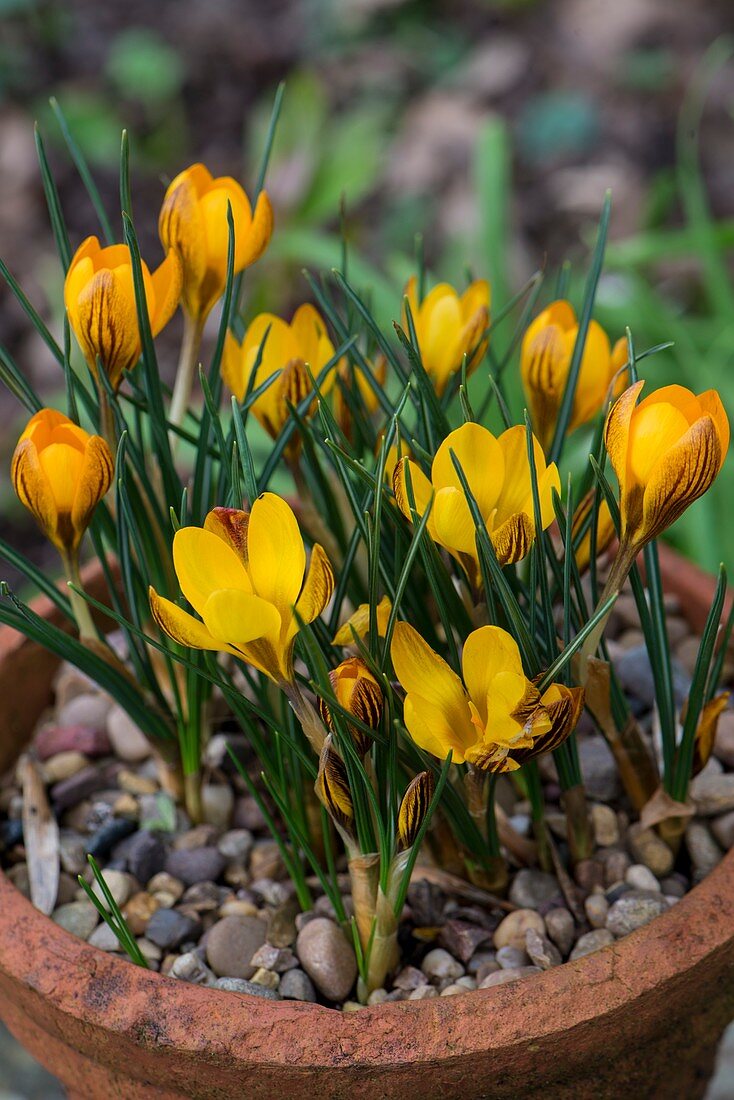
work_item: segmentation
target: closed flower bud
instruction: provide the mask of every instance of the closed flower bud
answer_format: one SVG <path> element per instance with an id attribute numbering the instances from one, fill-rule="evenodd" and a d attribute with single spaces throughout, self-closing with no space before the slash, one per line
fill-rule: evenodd
<path id="1" fill-rule="evenodd" d="M 722 467 L 729 444 L 729 422 L 717 392 L 711 389 L 697 396 L 683 387 L 674 384 L 655 391 L 638 405 L 637 400 L 645 382 L 639 381 L 625 391 L 610 411 L 605 430 L 607 451 L 620 486 L 621 543 L 627 557 L 635 554 L 648 542 L 662 533 L 696 500 L 710 488 Z"/>
<path id="2" fill-rule="evenodd" d="M 97 238 L 91 235 L 81 245 L 71 261 L 64 284 L 64 300 L 70 324 L 91 371 L 96 374 L 99 360 L 114 391 L 119 386 L 123 372 L 133 367 L 141 355 L 141 342 L 136 305 L 131 258 L 128 246 L 123 244 L 101 247 Z M 141 264 L 148 315 L 153 336 L 157 335 L 172 317 L 180 301 L 182 282 L 181 261 L 175 253 L 171 251 L 152 275 L 145 263 Z"/>
<path id="3" fill-rule="evenodd" d="M 561 404 L 564 395 L 574 348 L 578 334 L 578 323 L 572 306 L 564 299 L 550 304 L 529 326 L 524 336 L 521 352 L 521 376 L 532 419 L 533 428 L 546 452 L 552 441 Z M 572 431 L 592 419 L 603 409 L 614 375 L 626 361 L 626 347 L 616 346 L 613 358 L 608 337 L 598 323 L 592 320 L 587 332 L 568 430 Z"/>
<path id="4" fill-rule="evenodd" d="M 379 684 L 364 661 L 357 656 L 347 659 L 329 673 L 332 690 L 341 707 L 372 729 L 377 729 L 381 719 L 383 704 L 383 694 Z M 348 728 L 359 756 L 364 757 L 369 750 L 371 742 L 369 737 L 357 726 L 350 724 Z M 319 699 L 319 709 L 323 720 L 328 729 L 333 729 L 332 717 L 328 706 L 324 700 Z"/>
<path id="5" fill-rule="evenodd" d="M 406 790 L 399 809 L 398 820 L 398 841 L 401 849 L 407 849 L 413 846 L 430 807 L 434 791 L 434 781 L 433 774 L 427 770 L 418 774 L 411 782 Z"/>
<path id="6" fill-rule="evenodd" d="M 181 259 L 183 267 L 183 306 L 188 315 L 199 324 L 203 324 L 211 309 L 225 290 L 229 236 L 227 209 L 231 206 L 234 229 L 234 274 L 239 273 L 256 261 L 266 249 L 273 230 L 273 214 L 269 198 L 265 190 L 260 193 L 253 213 L 248 197 L 239 183 L 230 177 L 214 178 L 203 164 L 194 164 L 174 178 L 167 190 L 159 216 L 159 234 L 165 248 L 175 250 Z"/>
<path id="7" fill-rule="evenodd" d="M 346 832 L 351 833 L 353 828 L 354 810 L 346 769 L 343 761 L 327 740 L 321 754 L 316 784 L 316 790 L 319 798 L 334 822 Z"/>
<path id="8" fill-rule="evenodd" d="M 62 414 L 52 409 L 43 409 L 30 420 L 17 445 L 12 462 L 12 481 L 19 499 L 33 514 L 44 533 L 64 556 L 75 552 L 91 520 L 94 510 L 111 485 L 115 463 L 108 446 L 101 437 L 89 434 Z"/>
<path id="9" fill-rule="evenodd" d="M 485 334 L 489 325 L 490 287 L 484 279 L 472 283 L 461 296 L 447 283 L 438 284 L 419 303 L 416 277 L 411 277 L 405 289 L 405 295 L 409 304 L 423 367 L 432 380 L 438 394 L 442 395 L 451 377 L 462 369 L 463 359 L 467 355 L 467 374 L 477 368 L 486 351 L 488 342 Z M 403 326 L 409 335 L 407 315 L 403 310 Z"/>
<path id="10" fill-rule="evenodd" d="M 353 646 L 354 642 L 353 629 L 359 639 L 364 639 L 369 631 L 370 621 L 370 605 L 366 603 L 360 605 L 346 621 L 339 628 L 332 641 L 332 645 L 345 646 Z M 384 595 L 375 608 L 376 614 L 378 636 L 383 637 L 385 636 L 392 607 L 391 601 Z"/>
<path id="11" fill-rule="evenodd" d="M 252 410 L 258 420 L 272 438 L 276 439 L 290 417 L 290 407 L 296 407 L 313 391 L 309 370 L 315 379 L 334 355 L 334 347 L 327 333 L 325 325 L 317 310 L 311 304 L 304 304 L 296 310 L 290 323 L 272 314 L 260 314 L 249 326 L 241 345 L 230 331 L 226 336 L 222 365 L 222 378 L 240 402 L 249 390 L 257 389 L 273 378 L 272 382 L 253 403 Z M 328 392 L 334 381 L 333 371 L 321 384 L 322 392 Z"/>

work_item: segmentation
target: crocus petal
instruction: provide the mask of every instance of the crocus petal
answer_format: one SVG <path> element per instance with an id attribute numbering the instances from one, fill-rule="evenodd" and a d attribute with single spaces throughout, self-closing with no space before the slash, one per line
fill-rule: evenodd
<path id="1" fill-rule="evenodd" d="M 638 536 L 646 540 L 655 536 L 674 522 L 689 506 L 709 489 L 721 468 L 722 458 L 720 440 L 715 424 L 709 416 L 702 416 L 676 444 L 667 450 L 652 472 L 644 490 L 642 523 Z"/>
<path id="2" fill-rule="evenodd" d="M 193 312 L 198 308 L 197 289 L 204 277 L 206 266 L 206 231 L 198 200 L 199 191 L 203 192 L 211 182 L 211 175 L 203 164 L 196 164 L 179 174 L 168 187 L 159 216 L 159 235 L 166 250 L 175 249 L 180 255 L 183 265 L 183 294 L 189 312 Z"/>
<path id="3" fill-rule="evenodd" d="M 400 622 L 396 624 L 391 647 L 391 656 L 397 677 L 409 696 L 413 694 L 425 700 L 459 736 L 469 725 L 468 699 L 460 678 L 440 656 L 436 654 L 413 628 L 408 623 Z"/>
<path id="4" fill-rule="evenodd" d="M 453 763 L 460 764 L 465 761 L 467 752 L 476 740 L 476 730 L 471 726 L 467 709 L 460 724 L 451 715 L 419 695 L 410 693 L 404 702 L 404 721 L 412 739 L 418 746 L 443 761 L 451 750 Z"/>
<path id="5" fill-rule="evenodd" d="M 331 598 L 334 590 L 335 580 L 333 570 L 325 551 L 319 544 L 315 544 L 312 549 L 308 572 L 300 595 L 296 604 L 296 610 L 300 619 L 305 623 L 311 623 L 322 613 Z"/>
<path id="6" fill-rule="evenodd" d="M 114 460 L 108 444 L 100 436 L 92 436 L 86 446 L 71 514 L 72 527 L 82 535 L 88 526 L 93 512 L 99 502 L 107 493 L 111 485 L 114 472 Z"/>
<path id="7" fill-rule="evenodd" d="M 416 464 L 406 457 L 401 459 L 396 465 L 393 477 L 393 488 L 398 506 L 407 519 L 412 520 L 412 514 L 405 467 L 409 467 L 410 482 L 415 509 L 418 517 L 422 517 L 429 505 L 433 492 L 431 483 L 421 469 Z M 429 518 L 429 529 L 431 526 L 431 518 Z"/>
<path id="8" fill-rule="evenodd" d="M 502 565 L 514 564 L 526 557 L 530 550 L 535 534 L 534 522 L 527 514 L 521 512 L 512 516 L 497 528 L 490 532 L 490 536 L 498 562 Z"/>
<path id="9" fill-rule="evenodd" d="M 461 482 L 451 456 L 452 450 L 455 455 L 483 517 L 487 517 L 495 506 L 506 475 L 503 451 L 497 439 L 485 428 L 470 421 L 449 434 L 439 447 L 432 465 L 432 481 L 435 488 L 451 486 L 461 490 Z"/>
<path id="10" fill-rule="evenodd" d="M 223 588 L 240 590 L 245 593 L 252 593 L 252 586 L 243 563 L 231 547 L 213 532 L 195 527 L 186 527 L 179 530 L 173 538 L 173 562 L 182 592 L 188 601 L 200 615 L 212 592 Z"/>
<path id="11" fill-rule="evenodd" d="M 97 272 L 80 293 L 77 301 L 76 316 L 70 314 L 70 321 L 75 322 L 74 330 L 91 370 L 96 371 L 96 360 L 100 359 L 113 387 L 117 386 L 123 371 L 133 366 L 140 355 L 140 340 L 134 294 L 132 290 L 132 282 L 122 278 L 120 273 L 105 269 Z"/>
<path id="12" fill-rule="evenodd" d="M 722 464 L 728 452 L 730 440 L 730 428 L 728 418 L 718 393 L 714 390 L 708 390 L 697 396 L 703 414 L 709 415 L 714 423 L 719 438 L 722 458 Z"/>
<path id="13" fill-rule="evenodd" d="M 477 559 L 476 526 L 467 499 L 462 490 L 451 487 L 439 489 L 435 496 L 433 508 L 431 515 L 434 539 L 452 551 L 469 554 L 472 558 Z"/>
<path id="14" fill-rule="evenodd" d="M 237 652 L 220 640 L 213 637 L 205 625 L 171 601 L 161 596 L 151 587 L 148 592 L 151 610 L 154 619 L 164 633 L 183 646 L 197 649 L 235 653 Z"/>
<path id="15" fill-rule="evenodd" d="M 264 638 L 271 640 L 277 639 L 281 626 L 281 619 L 275 607 L 267 601 L 238 588 L 213 590 L 202 609 L 202 617 L 207 628 L 213 637 L 234 648 L 240 649 L 257 639 Z"/>
<path id="16" fill-rule="evenodd" d="M 248 559 L 248 541 L 249 513 L 240 509 L 216 507 L 207 514 L 204 524 L 204 529 L 216 535 L 226 543 L 231 548 L 246 567 Z"/>
<path id="17" fill-rule="evenodd" d="M 473 631 L 466 640 L 462 656 L 462 664 L 463 678 L 470 696 L 481 713 L 494 680 L 499 673 L 508 671 L 522 675 L 522 662 L 517 644 L 507 632 L 496 626 L 486 626 Z"/>
<path id="18" fill-rule="evenodd" d="M 242 252 L 238 258 L 243 267 L 251 266 L 264 252 L 271 238 L 274 225 L 274 216 L 270 199 L 266 191 L 261 191 L 257 201 L 249 231 L 246 235 L 243 243 Z"/>
<path id="19" fill-rule="evenodd" d="M 47 537 L 57 545 L 58 510 L 50 484 L 40 462 L 36 446 L 29 438 L 19 442 L 13 457 L 11 475 L 15 491 L 23 505 L 31 511 Z"/>
<path id="20" fill-rule="evenodd" d="M 631 420 L 637 400 L 645 381 L 638 381 L 626 389 L 613 406 L 608 416 L 605 428 L 605 440 L 607 452 L 619 483 L 621 501 L 627 496 L 627 487 L 628 481 L 627 472 L 628 444 Z"/>
<path id="21" fill-rule="evenodd" d="M 300 594 L 304 578 L 306 556 L 302 537 L 294 513 L 286 501 L 272 493 L 265 493 L 254 502 L 251 512 L 248 532 L 249 572 L 254 592 L 274 605 L 284 621 L 289 618 Z"/>
<path id="22" fill-rule="evenodd" d="M 150 317 L 152 336 L 157 336 L 168 323 L 177 309 L 181 299 L 183 275 L 183 269 L 182 262 L 178 253 L 171 250 L 156 270 L 151 277 L 155 307 Z"/>

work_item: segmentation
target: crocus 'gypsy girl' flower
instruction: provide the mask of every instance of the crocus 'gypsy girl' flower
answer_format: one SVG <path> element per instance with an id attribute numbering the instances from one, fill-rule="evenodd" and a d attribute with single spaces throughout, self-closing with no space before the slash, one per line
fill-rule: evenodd
<path id="1" fill-rule="evenodd" d="M 710 488 L 722 467 L 729 444 L 729 422 L 717 392 L 711 389 L 697 396 L 683 387 L 675 385 L 664 387 L 652 393 L 637 406 L 637 400 L 645 382 L 640 380 L 626 390 L 611 409 L 605 429 L 607 451 L 620 486 L 620 555 L 627 559 L 667 528 L 696 500 Z"/>
<path id="2" fill-rule="evenodd" d="M 173 553 L 174 566 L 183 594 L 200 619 L 150 589 L 151 608 L 157 623 L 170 637 L 184 646 L 233 654 L 258 669 L 284 688 L 293 683 L 293 649 L 300 621 L 310 623 L 322 613 L 332 593 L 334 581 L 332 569 L 321 546 L 314 544 L 307 572 L 305 547 L 294 515 L 288 504 L 273 493 L 265 493 L 254 502 L 250 513 L 234 509 L 216 508 L 208 514 L 203 528 L 183 527 L 174 536 Z"/>
<path id="3" fill-rule="evenodd" d="M 19 439 L 12 459 L 12 481 L 19 499 L 33 514 L 42 530 L 63 556 L 76 552 L 97 505 L 110 488 L 115 463 L 108 446 L 100 436 L 90 435 L 60 412 L 46 408 L 33 416 Z"/>
<path id="4" fill-rule="evenodd" d="M 430 376 L 439 395 L 443 393 L 451 376 L 461 369 L 464 355 L 468 355 L 467 374 L 479 365 L 487 347 L 486 331 L 489 324 L 490 286 L 484 279 L 473 282 L 461 296 L 447 283 L 438 284 L 419 303 L 417 279 L 413 276 L 406 285 L 405 292 L 410 308 L 423 367 Z M 403 310 L 403 327 L 408 334 L 407 315 Z"/>
<path id="5" fill-rule="evenodd" d="M 517 562 L 527 555 L 535 534 L 531 473 L 527 453 L 526 430 L 521 426 L 512 427 L 497 438 L 485 428 L 473 423 L 467 423 L 448 435 L 439 448 L 433 461 L 430 481 L 414 462 L 403 458 L 396 468 L 393 483 L 397 504 L 407 518 L 412 518 L 406 473 L 408 467 L 416 513 L 422 517 L 434 493 L 433 505 L 427 525 L 431 537 L 461 561 L 474 582 L 478 581 L 478 558 L 475 523 L 451 455 L 453 451 L 462 469 L 485 523 L 499 561 L 503 565 Z M 547 528 L 554 520 L 552 491 L 560 492 L 560 478 L 555 464 L 546 466 L 541 446 L 533 439 L 543 529 Z"/>
<path id="6" fill-rule="evenodd" d="M 330 683 L 336 699 L 343 709 L 354 716 L 371 729 L 377 729 L 380 723 L 384 701 L 381 687 L 363 659 L 355 656 L 345 660 L 329 673 Z M 359 756 L 363 756 L 369 751 L 371 740 L 362 729 L 350 723 L 348 727 Z M 321 698 L 319 704 L 319 712 L 326 727 L 331 730 L 333 726 L 332 717 L 327 703 Z"/>
<path id="7" fill-rule="evenodd" d="M 538 753 L 557 746 L 570 734 L 580 714 L 582 692 L 554 683 L 542 696 L 525 674 L 517 644 L 507 632 L 495 626 L 485 626 L 471 633 L 465 643 L 462 656 L 463 681 L 407 622 L 397 623 L 390 652 L 397 677 L 407 694 L 404 705 L 404 722 L 415 743 L 441 760 L 451 751 L 453 763 L 467 763 L 480 770 L 499 772 L 514 770 Z"/>
<path id="8" fill-rule="evenodd" d="M 296 310 L 290 323 L 272 314 L 261 314 L 252 321 L 241 344 L 228 332 L 225 342 L 222 364 L 222 377 L 238 400 L 242 401 L 248 388 L 256 389 L 279 371 L 278 376 L 254 402 L 252 410 L 259 421 L 273 439 L 277 438 L 290 416 L 289 405 L 296 406 L 313 390 L 307 366 L 315 379 L 334 355 L 334 347 L 327 333 L 325 325 L 317 310 L 311 304 L 303 304 Z M 326 392 L 333 383 L 333 375 L 322 382 L 322 391 Z M 250 380 L 262 348 L 261 358 L 251 388 Z"/>
<path id="9" fill-rule="evenodd" d="M 97 238 L 91 235 L 81 245 L 72 259 L 64 284 L 64 299 L 69 321 L 91 371 L 96 375 L 99 359 L 114 391 L 118 388 L 124 371 L 133 367 L 141 354 L 141 341 L 138 322 L 129 246 L 122 244 L 101 248 Z M 149 318 L 153 336 L 157 335 L 170 320 L 180 301 L 182 281 L 181 261 L 174 252 L 170 252 L 152 275 L 145 263 L 141 264 Z"/>
<path id="10" fill-rule="evenodd" d="M 521 351 L 521 376 L 532 419 L 533 427 L 546 452 L 552 442 L 578 332 L 578 323 L 572 306 L 564 299 L 552 303 L 530 324 L 524 336 Z M 626 341 L 619 342 L 612 356 L 609 339 L 599 324 L 592 320 L 587 333 L 569 426 L 569 432 L 588 422 L 602 410 L 615 374 L 627 361 Z"/>
<path id="11" fill-rule="evenodd" d="M 229 233 L 227 215 L 228 202 L 231 206 L 234 227 L 234 274 L 239 273 L 258 259 L 266 249 L 273 230 L 273 215 L 269 197 L 265 191 L 261 191 L 253 213 L 248 197 L 239 183 L 231 177 L 214 178 L 203 164 L 194 164 L 174 178 L 166 191 L 159 218 L 159 234 L 165 248 L 179 253 L 183 266 L 183 305 L 186 312 L 197 324 L 202 324 L 225 289 Z"/>

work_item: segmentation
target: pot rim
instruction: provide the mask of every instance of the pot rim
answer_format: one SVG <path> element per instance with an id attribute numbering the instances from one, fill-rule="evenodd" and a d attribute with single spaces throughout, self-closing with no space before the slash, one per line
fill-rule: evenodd
<path id="1" fill-rule="evenodd" d="M 456 1060 L 535 1041 L 546 1042 L 596 1017 L 644 1010 L 647 995 L 665 983 L 683 978 L 705 959 L 721 954 L 734 935 L 734 849 L 715 869 L 666 913 L 624 938 L 586 957 L 545 971 L 530 979 L 455 996 L 381 1004 L 348 1014 L 310 1003 L 275 1001 L 195 986 L 132 965 L 128 960 L 90 947 L 37 911 L 0 871 L 0 991 L 22 985 L 29 1009 L 37 998 L 51 1003 L 60 1016 L 93 1032 L 103 1031 L 127 1042 L 160 1043 L 160 1034 L 150 1035 L 156 1020 L 164 1024 L 165 1045 L 183 1054 L 211 1051 L 213 1056 L 247 1068 L 293 1066 L 334 1070 L 338 1066 L 380 1068 Z M 699 607 L 705 596 L 700 578 L 686 569 L 689 564 L 666 552 L 662 566 L 671 590 L 684 592 L 695 575 Z M 23 643 L 16 634 L 4 627 L 0 632 L 0 663 Z M 703 574 L 709 593 L 714 580 Z"/>

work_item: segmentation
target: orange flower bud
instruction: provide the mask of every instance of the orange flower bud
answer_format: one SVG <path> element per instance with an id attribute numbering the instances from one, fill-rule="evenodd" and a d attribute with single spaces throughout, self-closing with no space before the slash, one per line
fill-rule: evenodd
<path id="1" fill-rule="evenodd" d="M 71 261 L 64 284 L 64 299 L 69 321 L 91 371 L 96 374 L 99 359 L 115 391 L 119 385 L 124 371 L 133 367 L 141 354 L 141 342 L 138 321 L 129 246 L 122 244 L 101 248 L 96 236 L 90 236 L 81 245 Z M 181 262 L 175 253 L 170 252 L 152 275 L 145 263 L 141 263 L 148 315 L 153 336 L 157 335 L 170 320 L 179 304 L 182 282 Z"/>
<path id="2" fill-rule="evenodd" d="M 335 696 L 341 707 L 360 720 L 364 724 L 375 730 L 379 725 L 383 706 L 383 694 L 379 684 L 364 661 L 359 657 L 351 657 L 344 661 L 329 673 L 330 683 Z M 370 749 L 370 738 L 359 728 L 350 724 L 348 727 L 358 753 L 363 757 Z M 332 717 L 325 700 L 319 699 L 320 714 L 327 728 L 333 729 Z"/>
<path id="3" fill-rule="evenodd" d="M 214 178 L 203 164 L 194 164 L 174 178 L 167 190 L 159 217 L 159 234 L 165 248 L 175 250 L 183 263 L 183 307 L 195 322 L 202 324 L 225 289 L 229 234 L 227 215 L 227 203 L 231 205 L 234 228 L 234 273 L 239 273 L 258 259 L 269 243 L 273 227 L 273 211 L 266 191 L 260 193 L 253 213 L 249 200 L 240 184 L 230 177 Z"/>
<path id="4" fill-rule="evenodd" d="M 31 418 L 16 447 L 12 462 L 12 481 L 19 499 L 33 514 L 44 533 L 64 556 L 76 550 L 90 522 L 95 508 L 111 486 L 115 462 L 108 446 L 100 436 L 90 435 L 61 413 L 51 409 L 43 409 Z"/>
<path id="5" fill-rule="evenodd" d="M 467 373 L 477 368 L 486 351 L 488 342 L 485 334 L 489 324 L 490 286 L 485 280 L 474 281 L 461 296 L 447 283 L 437 284 L 419 303 L 417 281 L 413 275 L 406 285 L 405 292 L 410 308 L 423 367 L 433 381 L 437 394 L 443 393 L 452 375 L 461 370 L 464 356 L 468 356 Z M 408 334 L 407 315 L 403 310 L 403 327 Z"/>

